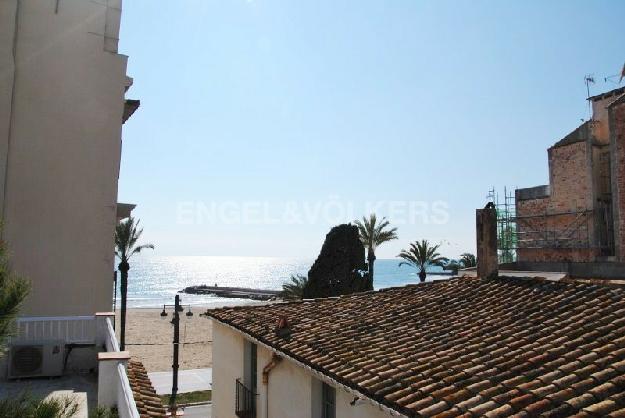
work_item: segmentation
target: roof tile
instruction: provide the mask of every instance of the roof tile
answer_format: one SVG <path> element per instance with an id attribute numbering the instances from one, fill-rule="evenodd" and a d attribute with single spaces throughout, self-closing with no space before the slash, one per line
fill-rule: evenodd
<path id="1" fill-rule="evenodd" d="M 427 284 L 402 287 L 333 298 L 210 310 L 206 314 L 215 320 L 232 327 L 283 355 L 297 360 L 334 379 L 338 382 L 407 416 L 484 416 L 488 417 L 519 416 L 625 416 L 625 287 L 617 285 L 605 285 L 565 280 L 554 282 L 539 279 L 503 278 L 492 280 L 459 278 Z M 292 326 L 290 340 L 277 337 L 273 331 L 277 319 L 286 316 Z"/>

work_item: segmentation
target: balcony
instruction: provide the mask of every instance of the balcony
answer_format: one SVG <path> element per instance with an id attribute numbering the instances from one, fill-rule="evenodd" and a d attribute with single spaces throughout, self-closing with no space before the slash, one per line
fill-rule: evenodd
<path id="1" fill-rule="evenodd" d="M 87 417 L 89 412 L 98 405 L 117 408 L 120 418 L 140 418 L 126 372 L 126 363 L 129 357 L 127 352 L 120 352 L 119 347 L 112 324 L 113 313 L 101 313 L 89 316 L 59 317 L 22 317 L 17 319 L 15 335 L 9 340 L 9 345 L 29 345 L 38 346 L 52 342 L 62 347 L 63 361 L 58 372 L 62 376 L 53 380 L 38 380 L 26 379 L 2 381 L 0 385 L 0 398 L 13 396 L 26 390 L 39 396 L 72 394 L 74 399 L 79 403 L 79 412 L 77 417 Z"/>
<path id="2" fill-rule="evenodd" d="M 236 416 L 240 418 L 256 418 L 256 394 L 252 390 L 248 388 L 238 379 L 236 381 L 236 388 L 235 411 Z"/>

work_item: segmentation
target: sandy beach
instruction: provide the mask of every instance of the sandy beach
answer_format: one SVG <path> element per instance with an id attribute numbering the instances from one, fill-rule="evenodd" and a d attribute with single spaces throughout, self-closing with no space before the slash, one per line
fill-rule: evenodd
<path id="1" fill-rule="evenodd" d="M 131 356 L 142 361 L 148 372 L 165 371 L 170 371 L 172 366 L 173 352 L 173 326 L 170 322 L 172 318 L 173 309 L 169 309 L 167 317 L 163 319 L 160 315 L 162 309 L 146 308 L 134 308 L 127 311 L 126 339 L 126 349 L 130 351 Z M 194 316 L 190 317 L 185 316 L 186 311 L 181 313 L 180 332 L 180 339 L 183 344 L 180 348 L 180 356 L 179 361 L 181 369 L 191 369 L 212 367 L 212 355 L 211 344 L 212 336 L 211 321 L 205 317 L 198 316 L 205 311 L 205 308 L 193 307 Z M 119 339 L 119 310 L 117 316 L 117 331 Z"/>

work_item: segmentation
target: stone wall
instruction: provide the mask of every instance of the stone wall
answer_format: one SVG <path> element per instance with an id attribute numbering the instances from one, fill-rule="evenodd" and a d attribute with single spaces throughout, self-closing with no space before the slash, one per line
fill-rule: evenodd
<path id="1" fill-rule="evenodd" d="M 516 201 L 518 242 L 517 256 L 519 261 L 593 261 L 598 254 L 595 248 L 580 248 L 592 244 L 594 233 L 593 204 L 592 147 L 589 141 L 579 141 L 567 145 L 550 147 L 549 152 L 550 195 L 531 199 L 521 199 L 522 193 L 518 192 Z"/>
<path id="2" fill-rule="evenodd" d="M 625 101 L 619 100 L 610 107 L 610 128 L 611 132 L 612 166 L 612 184 L 614 207 L 613 205 L 614 220 L 616 256 L 619 261 L 625 261 Z"/>

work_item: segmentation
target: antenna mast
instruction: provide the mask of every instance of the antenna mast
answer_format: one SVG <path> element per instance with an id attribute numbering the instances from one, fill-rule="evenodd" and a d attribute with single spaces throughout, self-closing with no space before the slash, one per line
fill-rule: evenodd
<path id="1" fill-rule="evenodd" d="M 593 119 L 592 118 L 592 105 L 589 99 L 590 99 L 590 84 L 594 84 L 595 82 L 594 75 L 592 74 L 587 74 L 584 79 L 585 84 L 587 89 L 587 98 L 589 110 L 589 120 Z"/>

